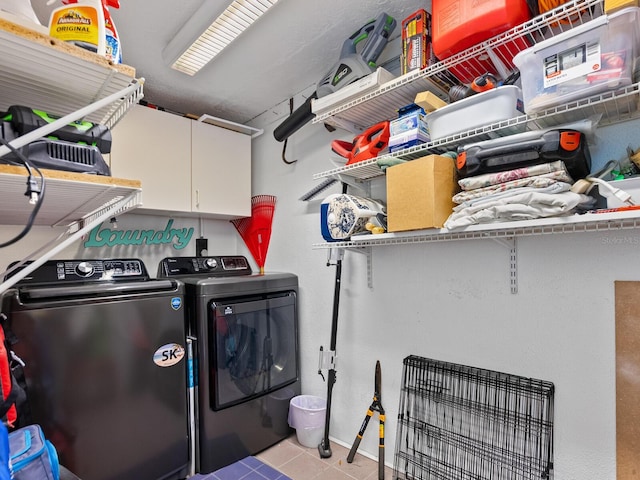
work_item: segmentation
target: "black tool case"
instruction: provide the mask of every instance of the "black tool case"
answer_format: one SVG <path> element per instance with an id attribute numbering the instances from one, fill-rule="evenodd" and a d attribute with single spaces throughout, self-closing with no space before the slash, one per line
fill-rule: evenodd
<path id="1" fill-rule="evenodd" d="M 561 160 L 563 161 L 570 176 L 575 180 L 586 177 L 590 172 L 591 160 L 585 134 L 577 130 L 563 129 L 528 132 L 466 145 L 459 147 L 456 165 L 460 178 L 509 170 Z"/>
<path id="2" fill-rule="evenodd" d="M 102 153 L 109 153 L 111 148 L 111 132 L 106 126 L 87 122 L 79 122 L 62 127 L 47 137 L 36 140 L 18 149 L 27 159 L 31 165 L 41 168 L 110 176 L 110 170 L 103 157 Z M 0 137 L 9 142 L 57 119 L 42 112 L 35 111 L 27 107 L 13 106 L 4 114 L 0 114 Z M 10 152 L 4 156 L 0 158 L 0 163 L 9 164 L 15 164 L 18 159 L 14 152 Z"/>

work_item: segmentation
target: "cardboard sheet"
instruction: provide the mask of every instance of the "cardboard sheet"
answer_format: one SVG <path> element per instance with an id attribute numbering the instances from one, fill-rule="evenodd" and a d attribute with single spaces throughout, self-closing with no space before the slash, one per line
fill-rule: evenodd
<path id="1" fill-rule="evenodd" d="M 635 480 L 640 479 L 640 413 L 640 301 L 640 282 L 634 281 L 615 281 L 616 353 L 616 434 L 617 480 Z"/>

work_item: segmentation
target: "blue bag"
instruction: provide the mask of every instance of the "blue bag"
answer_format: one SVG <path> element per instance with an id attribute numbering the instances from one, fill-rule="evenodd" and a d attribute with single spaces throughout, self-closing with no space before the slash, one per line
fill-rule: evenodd
<path id="1" fill-rule="evenodd" d="M 54 446 L 50 441 L 46 440 L 42 431 L 40 425 L 29 425 L 9 433 L 9 447 L 14 480 L 59 480 L 59 466 L 57 452 Z"/>
<path id="2" fill-rule="evenodd" d="M 0 480 L 11 480 L 10 459 L 9 444 L 8 435 L 8 431 L 5 425 L 0 422 Z"/>

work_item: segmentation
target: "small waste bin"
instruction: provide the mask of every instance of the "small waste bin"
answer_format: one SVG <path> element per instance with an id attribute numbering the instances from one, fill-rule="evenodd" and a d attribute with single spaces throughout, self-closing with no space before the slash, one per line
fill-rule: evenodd
<path id="1" fill-rule="evenodd" d="M 310 395 L 301 395 L 291 398 L 290 403 L 288 422 L 291 427 L 296 429 L 297 440 L 302 445 L 309 448 L 316 448 L 321 442 L 323 436 L 326 412 L 326 400 L 322 398 Z"/>

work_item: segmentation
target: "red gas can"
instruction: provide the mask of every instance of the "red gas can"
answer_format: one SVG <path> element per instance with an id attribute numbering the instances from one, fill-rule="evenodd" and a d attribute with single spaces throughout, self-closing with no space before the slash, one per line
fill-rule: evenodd
<path id="1" fill-rule="evenodd" d="M 432 45 L 435 56 L 442 60 L 483 42 L 531 19 L 531 14 L 526 0 L 432 0 L 432 22 L 433 36 Z M 497 75 L 503 74 L 491 59 L 491 52 L 509 69 L 513 69 L 512 58 L 520 51 L 530 46 L 528 41 L 522 36 L 501 44 L 493 52 L 479 51 L 464 61 L 450 69 L 459 80 L 465 83 L 471 83 L 475 77 L 488 72 Z"/>

